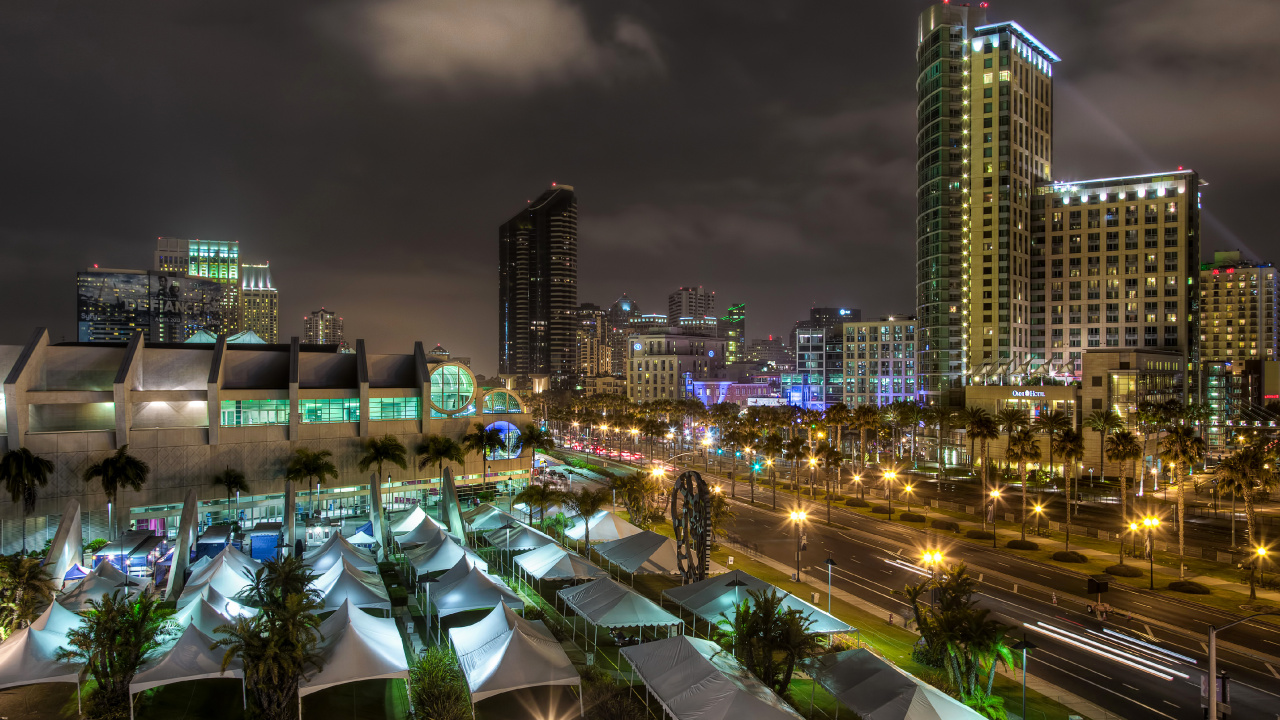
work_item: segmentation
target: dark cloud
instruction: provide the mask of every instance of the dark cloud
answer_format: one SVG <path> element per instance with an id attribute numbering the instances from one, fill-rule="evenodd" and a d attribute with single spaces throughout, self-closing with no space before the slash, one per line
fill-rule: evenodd
<path id="1" fill-rule="evenodd" d="M 481 373 L 495 369 L 496 227 L 553 180 L 576 185 L 581 201 L 581 299 L 606 304 L 625 291 L 649 309 L 665 307 L 665 293 L 677 285 L 703 284 L 728 302 L 748 301 L 750 335 L 783 332 L 813 304 L 851 304 L 871 314 L 903 311 L 914 305 L 914 19 L 926 3 L 512 0 L 277 0 L 171 0 L 165 3 L 14 0 L 0 4 L 0 135 L 0 249 L 7 259 L 0 298 L 12 311 L 0 319 L 0 342 L 22 342 L 35 325 L 49 325 L 55 337 L 74 335 L 74 272 L 86 266 L 146 267 L 157 235 L 236 239 L 249 260 L 269 259 L 282 292 L 282 335 L 300 334 L 302 314 L 323 304 L 377 350 L 399 351 L 417 338 L 473 357 Z M 993 19 L 1016 19 L 1058 52 L 1055 174 L 1066 179 L 1194 166 L 1206 176 L 1206 246 L 1244 247 L 1273 260 L 1277 246 L 1260 206 L 1280 149 L 1268 133 L 1280 104 L 1280 57 L 1271 49 L 1280 6 L 1271 0 L 1023 0 L 992 3 Z"/>

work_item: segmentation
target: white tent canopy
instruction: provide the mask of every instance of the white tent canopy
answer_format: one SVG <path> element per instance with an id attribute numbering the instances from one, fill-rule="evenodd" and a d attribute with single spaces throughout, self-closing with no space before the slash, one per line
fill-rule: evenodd
<path id="1" fill-rule="evenodd" d="M 65 662 L 56 659 L 58 651 L 65 645 L 66 635 L 52 630 L 38 630 L 31 626 L 16 631 L 0 645 L 0 688 L 4 688 L 41 683 L 69 682 L 78 684 L 78 676 L 83 664 Z"/>
<path id="2" fill-rule="evenodd" d="M 323 639 L 318 649 L 323 662 L 322 669 L 310 678 L 304 677 L 299 684 L 300 697 L 337 685 L 369 679 L 402 678 L 408 683 L 408 664 L 403 642 L 393 619 L 376 618 L 348 603 L 343 603 L 335 613 L 321 623 L 319 631 Z"/>
<path id="3" fill-rule="evenodd" d="M 542 520 L 546 518 L 552 518 L 563 513 L 567 519 L 574 519 L 580 517 L 576 510 L 561 504 L 552 503 L 546 507 L 544 516 L 543 511 L 535 505 L 532 509 L 534 520 Z M 529 517 L 530 509 L 529 505 L 522 503 L 518 503 L 514 505 L 512 511 L 514 515 L 517 511 L 527 520 Z"/>
<path id="4" fill-rule="evenodd" d="M 430 591 L 431 601 L 440 617 L 467 611 L 491 608 L 503 603 L 522 609 L 524 605 L 522 600 L 499 578 L 472 566 L 464 558 L 453 568 L 440 577 L 438 582 Z"/>
<path id="5" fill-rule="evenodd" d="M 188 580 L 188 584 L 197 584 L 202 582 L 221 564 L 237 570 L 239 576 L 244 577 L 246 572 L 251 577 L 263 564 L 253 559 L 247 554 L 229 544 L 216 555 L 211 558 L 205 564 L 205 557 L 191 565 L 191 574 Z"/>
<path id="6" fill-rule="evenodd" d="M 741 718 L 753 720 L 796 720 L 801 717 L 771 690 L 757 679 L 734 658 L 713 642 L 682 635 L 671 638 L 624 648 L 619 651 L 643 680 L 648 690 L 675 720 L 721 720 L 727 718 Z"/>
<path id="7" fill-rule="evenodd" d="M 445 571 L 453 567 L 465 556 L 469 563 L 487 572 L 488 564 L 471 550 L 463 547 L 451 538 L 446 537 L 436 545 L 421 545 L 405 550 L 405 559 L 419 575 Z"/>
<path id="8" fill-rule="evenodd" d="M 655 574 L 672 575 L 680 573 L 676 558 L 676 546 L 674 540 L 650 531 L 641 531 L 630 536 L 596 545 L 594 549 L 602 557 L 626 571 L 635 574 Z M 722 573 L 726 569 L 713 561 L 709 568 L 711 574 Z"/>
<path id="9" fill-rule="evenodd" d="M 445 531 L 430 522 L 424 522 L 409 531 L 401 535 L 396 539 L 402 548 L 406 548 L 424 545 L 431 545 L 439 542 L 441 538 L 449 537 Z"/>
<path id="10" fill-rule="evenodd" d="M 480 532 L 494 530 L 501 527 L 509 522 L 514 524 L 520 522 L 514 516 L 489 504 L 485 504 L 474 510 L 463 515 L 468 529 L 472 532 Z"/>
<path id="11" fill-rule="evenodd" d="M 224 595 L 211 585 L 204 584 L 194 588 L 191 594 L 184 593 L 178 604 L 180 610 L 193 604 L 198 599 L 206 601 L 219 613 L 226 616 L 235 614 L 227 607 L 234 602 L 234 608 L 239 608 L 240 604 Z"/>
<path id="12" fill-rule="evenodd" d="M 594 625 L 612 628 L 658 626 L 677 626 L 683 624 L 682 620 L 633 590 L 610 579 L 602 579 L 563 589 L 557 592 L 565 604 Z"/>
<path id="13" fill-rule="evenodd" d="M 392 531 L 394 535 L 399 535 L 410 532 L 422 525 L 438 528 L 448 533 L 447 527 L 431 516 L 419 506 L 415 506 L 405 517 L 399 520 L 392 525 Z"/>
<path id="14" fill-rule="evenodd" d="M 335 531 L 325 543 L 315 550 L 304 554 L 304 562 L 316 572 L 322 574 L 328 572 L 331 568 L 345 560 L 358 569 L 364 571 L 373 571 L 377 569 L 376 559 L 374 555 L 354 546 L 339 533 Z"/>
<path id="15" fill-rule="evenodd" d="M 378 576 L 360 570 L 344 559 L 339 564 L 335 564 L 326 572 L 312 582 L 312 587 L 320 592 L 324 610 L 337 609 L 347 602 L 356 607 L 387 609 L 391 607 L 388 592 Z"/>
<path id="16" fill-rule="evenodd" d="M 626 521 L 609 511 L 600 510 L 585 523 L 580 521 L 565 531 L 565 535 L 571 539 L 580 541 L 584 538 L 588 528 L 590 531 L 590 539 L 592 543 L 611 541 L 631 536 L 642 532 L 640 528 Z"/>
<path id="17" fill-rule="evenodd" d="M 83 578 L 73 584 L 57 599 L 70 612 L 77 613 L 88 609 L 90 600 L 99 600 L 118 591 L 123 595 L 136 596 L 144 589 L 144 585 L 135 580 L 131 580 L 126 588 L 123 573 L 110 565 L 110 571 L 100 574 L 98 567 Z"/>
<path id="18" fill-rule="evenodd" d="M 243 679 L 243 662 L 238 658 L 233 659 L 224 673 L 222 667 L 225 649 L 210 649 L 215 639 L 190 624 L 182 633 L 173 647 L 156 660 L 147 663 L 134 677 L 129 686 L 130 696 L 152 688 L 175 683 L 201 679 L 226 677 Z"/>
<path id="19" fill-rule="evenodd" d="M 514 561 L 529 575 L 538 580 L 562 580 L 608 578 L 608 573 L 579 555 L 554 544 L 549 544 L 514 557 Z"/>
<path id="20" fill-rule="evenodd" d="M 180 627 L 193 627 L 206 635 L 218 635 L 217 628 L 231 622 L 231 618 L 217 609 L 212 603 L 204 599 L 199 599 L 176 612 L 170 619 Z"/>
<path id="21" fill-rule="evenodd" d="M 535 549 L 550 544 L 554 544 L 555 540 L 548 535 L 526 525 L 519 524 L 519 526 L 508 530 L 495 530 L 485 534 L 485 539 L 497 549 L 505 551 L 523 551 Z"/>
<path id="22" fill-rule="evenodd" d="M 363 531 L 358 531 L 353 535 L 346 538 L 347 542 L 355 546 L 366 545 L 372 545 L 378 542 L 374 537 Z"/>
<path id="23" fill-rule="evenodd" d="M 663 591 L 663 595 L 702 619 L 713 623 L 724 617 L 732 619 L 740 602 L 744 600 L 751 601 L 750 591 L 761 591 L 776 590 L 784 595 L 783 609 L 795 608 L 813 621 L 809 631 L 822 634 L 849 632 L 853 628 L 829 614 L 785 591 L 740 570 L 735 570 L 722 575 Z M 744 584 L 736 588 L 729 585 L 736 582 Z"/>
<path id="24" fill-rule="evenodd" d="M 549 685 L 581 685 L 581 678 L 560 644 L 541 621 L 531 622 L 520 617 L 511 608 L 500 604 L 482 620 L 469 626 L 450 629 L 449 634 L 468 684 L 473 703 L 495 695 L 529 687 Z"/>
<path id="25" fill-rule="evenodd" d="M 84 617 L 66 608 L 56 601 L 49 605 L 39 617 L 31 623 L 31 627 L 36 630 L 46 632 L 59 637 L 65 638 L 70 631 L 81 626 Z"/>
<path id="26" fill-rule="evenodd" d="M 899 669 L 865 649 L 854 649 L 801 661 L 799 666 L 812 676 L 840 702 L 866 720 L 979 720 L 982 716 L 952 697 Z"/>
<path id="27" fill-rule="evenodd" d="M 251 586 L 253 576 L 262 565 L 240 551 L 229 545 L 207 564 L 194 571 L 177 601 L 178 608 L 184 607 L 198 597 L 208 597 L 207 587 L 212 588 L 225 598 L 232 598 Z M 219 602 L 211 601 L 215 606 L 219 606 Z"/>

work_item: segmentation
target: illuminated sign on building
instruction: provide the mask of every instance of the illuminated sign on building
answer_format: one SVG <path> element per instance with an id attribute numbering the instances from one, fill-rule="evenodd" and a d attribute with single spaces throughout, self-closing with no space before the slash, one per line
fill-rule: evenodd
<path id="1" fill-rule="evenodd" d="M 1015 390 L 1011 393 L 1012 397 L 1046 397 L 1046 393 L 1042 391 L 1032 391 L 1034 390 L 1018 391 Z"/>
<path id="2" fill-rule="evenodd" d="M 77 279 L 77 305 L 78 339 L 83 342 L 127 341 L 140 329 L 149 342 L 183 342 L 201 329 L 215 336 L 235 325 L 236 317 L 230 316 L 223 296 L 236 290 L 233 285 L 171 272 L 110 271 L 97 269 L 79 272 Z"/>

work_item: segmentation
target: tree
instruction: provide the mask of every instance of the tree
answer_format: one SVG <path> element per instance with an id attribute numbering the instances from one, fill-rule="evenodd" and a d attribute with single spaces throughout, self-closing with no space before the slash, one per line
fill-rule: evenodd
<path id="1" fill-rule="evenodd" d="M 555 442 L 551 434 L 542 429 L 537 424 L 527 423 L 520 434 L 520 447 L 521 453 L 528 449 L 531 458 L 536 451 L 548 452 L 555 449 Z"/>
<path id="2" fill-rule="evenodd" d="M 139 668 L 151 653 L 160 648 L 171 629 L 166 619 L 172 612 L 160 609 L 158 596 L 147 592 L 133 599 L 116 589 L 111 595 L 89 600 L 83 623 L 67 633 L 66 644 L 58 651 L 58 659 L 86 663 L 86 670 L 96 683 L 89 696 L 88 718 L 121 717 L 127 715 L 130 701 L 129 686 Z"/>
<path id="3" fill-rule="evenodd" d="M 991 419 L 990 413 L 982 407 L 968 407 L 958 411 L 957 415 L 959 423 L 965 430 L 970 443 L 969 461 L 972 468 L 976 450 L 975 446 L 976 440 L 972 431 L 978 426 L 985 423 Z"/>
<path id="4" fill-rule="evenodd" d="M 997 423 L 1002 433 L 1010 437 L 1018 430 L 1024 428 L 1029 427 L 1029 420 L 1026 411 L 1016 407 L 1006 407 L 998 412 L 995 417 Z M 1008 467 L 1008 463 L 1012 461 L 1006 458 L 1006 470 Z"/>
<path id="5" fill-rule="evenodd" d="M 286 468 L 286 479 L 295 482 L 307 481 L 312 500 L 311 515 L 315 516 L 315 492 L 312 484 L 323 482 L 326 478 L 339 479 L 338 471 L 332 460 L 332 452 L 328 450 L 315 451 L 305 448 L 297 448 L 294 455 L 290 460 Z"/>
<path id="6" fill-rule="evenodd" d="M 232 513 L 231 497 L 233 493 L 248 492 L 249 486 L 245 474 L 241 471 L 227 466 L 224 471 L 213 476 L 211 485 L 220 485 L 226 490 L 228 514 Z"/>
<path id="7" fill-rule="evenodd" d="M 732 616 L 725 612 L 717 621 L 717 639 L 722 648 L 732 653 L 765 685 L 783 697 L 787 697 L 795 667 L 798 662 L 821 652 L 824 648 L 820 636 L 810 631 L 814 621 L 799 609 L 785 607 L 786 594 L 775 588 L 764 590 L 752 590 L 736 605 Z"/>
<path id="8" fill-rule="evenodd" d="M 971 423 L 967 428 L 966 433 L 972 441 L 979 441 L 981 449 L 983 477 L 982 484 L 982 498 L 986 499 L 991 480 L 990 475 L 990 441 L 1000 438 L 999 428 L 994 417 L 984 413 L 973 418 Z"/>
<path id="9" fill-rule="evenodd" d="M 831 510 L 833 489 L 839 484 L 840 472 L 844 462 L 844 455 L 834 447 L 825 444 L 819 446 L 819 459 L 824 469 L 827 480 L 826 485 L 827 521 L 831 523 Z M 834 471 L 836 483 L 832 483 L 832 475 Z"/>
<path id="10" fill-rule="evenodd" d="M 1137 480 L 1132 476 L 1136 470 L 1136 462 L 1143 457 L 1142 447 L 1136 435 L 1127 430 L 1121 430 L 1107 437 L 1104 444 L 1105 458 L 1122 465 L 1126 461 L 1130 462 L 1131 468 L 1131 474 L 1130 479 Z M 1128 515 L 1126 479 L 1122 467 L 1119 476 L 1121 507 L 1121 523 L 1127 523 Z"/>
<path id="11" fill-rule="evenodd" d="M 222 665 L 224 671 L 237 657 L 243 662 L 246 690 L 253 699 L 256 713 L 265 720 L 293 720 L 297 716 L 299 680 L 310 670 L 320 671 L 323 663 L 316 649 L 320 641 L 318 612 L 322 607 L 317 591 L 309 586 L 315 577 L 300 557 L 291 556 L 278 560 L 268 560 L 256 573 L 251 587 L 240 596 L 247 603 L 258 607 L 258 613 L 250 617 L 239 617 L 217 629 L 226 636 L 217 641 L 213 647 L 225 647 Z"/>
<path id="12" fill-rule="evenodd" d="M 559 491 L 545 484 L 539 483 L 529 483 L 514 497 L 513 502 L 522 503 L 526 506 L 530 525 L 534 522 L 533 518 L 535 508 L 539 513 L 539 519 L 545 521 L 546 508 L 559 497 Z"/>
<path id="13" fill-rule="evenodd" d="M 924 410 L 924 420 L 926 424 L 937 428 L 937 459 L 939 471 L 939 479 L 946 478 L 946 445 L 951 435 L 951 430 L 959 416 L 959 411 L 955 407 L 937 404 L 928 406 Z"/>
<path id="14" fill-rule="evenodd" d="M 123 488 L 138 492 L 145 484 L 149 476 L 149 465 L 128 453 L 128 444 L 122 446 L 113 454 L 89 466 L 83 473 L 84 482 L 91 482 L 95 479 L 99 480 L 101 486 L 111 506 L 118 507 L 116 503 L 119 490 Z M 114 536 L 115 529 L 113 526 L 112 531 Z M 117 517 L 122 513 L 117 512 Z M 127 569 L 121 568 L 127 573 Z"/>
<path id="15" fill-rule="evenodd" d="M 865 476 L 869 457 L 867 447 L 867 433 L 877 430 L 881 425 L 879 409 L 871 405 L 861 405 L 853 409 L 851 425 L 859 431 L 859 472 Z"/>
<path id="16" fill-rule="evenodd" d="M 370 488 L 371 494 L 371 508 L 374 536 L 385 546 L 382 500 L 383 464 L 391 464 L 407 470 L 407 449 L 399 439 L 389 433 L 380 438 L 371 438 L 366 445 L 366 451 L 358 463 L 358 469 L 362 472 L 366 472 L 372 467 L 376 467 L 376 473 Z"/>
<path id="17" fill-rule="evenodd" d="M 770 483 L 772 487 L 772 501 L 773 509 L 777 509 L 777 494 L 776 471 L 773 464 L 782 459 L 785 443 L 781 435 L 776 432 L 769 432 L 762 440 L 760 447 L 760 453 L 766 458 L 770 471 Z"/>
<path id="18" fill-rule="evenodd" d="M 495 427 L 486 428 L 483 423 L 475 422 L 472 431 L 464 435 L 462 439 L 462 445 L 467 451 L 480 454 L 483 460 L 487 462 L 492 452 L 505 448 L 502 431 Z"/>
<path id="19" fill-rule="evenodd" d="M 834 428 L 835 441 L 834 446 L 843 456 L 842 434 L 844 427 L 850 424 L 853 420 L 853 412 L 844 402 L 838 402 L 826 409 L 824 416 L 824 422 L 829 426 Z"/>
<path id="20" fill-rule="evenodd" d="M 32 453 L 26 446 L 7 451 L 0 459 L 0 479 L 15 505 L 21 501 L 22 511 L 22 554 L 26 555 L 26 518 L 34 511 L 40 488 L 46 487 L 55 465 L 47 459 Z"/>
<path id="21" fill-rule="evenodd" d="M 783 457 L 792 467 L 792 471 L 791 475 L 794 482 L 794 489 L 798 496 L 800 492 L 798 470 L 800 461 L 806 456 L 807 445 L 801 437 L 792 437 L 784 444 Z"/>
<path id="22" fill-rule="evenodd" d="M 646 529 L 651 523 L 654 514 L 651 509 L 654 498 L 663 490 L 648 472 L 638 471 L 625 475 L 615 477 L 611 482 L 610 489 L 622 503 L 628 514 L 632 523 Z"/>
<path id="23" fill-rule="evenodd" d="M 1064 459 L 1064 477 L 1067 493 L 1067 520 L 1065 526 L 1065 550 L 1070 551 L 1070 536 L 1073 514 L 1072 510 L 1074 505 L 1079 483 L 1079 463 L 1083 458 L 1085 453 L 1083 433 L 1073 429 L 1068 429 L 1059 435 L 1056 441 L 1057 451 Z M 1069 474 L 1065 473 L 1065 463 L 1070 463 L 1073 471 Z"/>
<path id="24" fill-rule="evenodd" d="M 590 547 L 590 525 L 586 522 L 599 511 L 610 503 L 612 493 L 607 489 L 593 489 L 586 486 L 575 491 L 563 493 L 561 497 L 563 503 L 584 520 L 584 538 L 588 554 Z"/>
<path id="25" fill-rule="evenodd" d="M 14 554 L 0 557 L 0 640 L 5 639 L 13 632 L 27 626 L 38 617 L 41 609 L 53 601 L 55 585 L 41 559 Z"/>
<path id="26" fill-rule="evenodd" d="M 1102 475 L 1105 479 L 1105 437 L 1110 433 L 1124 428 L 1124 423 L 1120 416 L 1113 410 L 1094 410 L 1085 420 L 1084 425 L 1089 429 L 1099 433 L 1099 458 L 1103 460 Z"/>
<path id="27" fill-rule="evenodd" d="M 438 435 L 426 435 L 417 449 L 417 453 L 420 457 L 419 464 L 419 469 L 424 470 L 431 465 L 437 465 L 439 477 L 443 478 L 443 464 L 447 461 L 461 466 L 465 463 L 466 451 L 461 445 L 451 438 Z"/>
<path id="28" fill-rule="evenodd" d="M 717 537 L 718 531 L 737 517 L 736 511 L 725 498 L 722 493 L 712 493 L 709 519 L 711 536 L 713 540 Z"/>
<path id="29" fill-rule="evenodd" d="M 910 429 L 911 438 L 910 453 L 913 467 L 916 467 L 916 447 L 917 433 L 920 423 L 924 417 L 924 412 L 920 405 L 914 400 L 904 400 L 893 404 L 895 405 L 894 414 L 901 425 Z"/>
<path id="30" fill-rule="evenodd" d="M 449 645 L 437 645 L 426 648 L 410 665 L 410 696 L 415 714 L 419 717 L 435 720 L 472 720 L 470 695 L 456 656 Z"/>
<path id="31" fill-rule="evenodd" d="M 1017 471 L 1021 486 L 1022 515 L 1021 520 L 1021 539 L 1025 541 L 1028 515 L 1026 465 L 1029 460 L 1038 460 L 1041 456 L 1041 450 L 1038 439 L 1032 430 L 1024 427 L 1013 431 L 1008 441 L 1005 455 L 1008 462 L 1017 464 Z"/>
<path id="32" fill-rule="evenodd" d="M 1060 434 L 1072 430 L 1073 422 L 1063 410 L 1053 409 L 1041 414 L 1034 424 L 1035 429 L 1045 434 L 1048 440 L 1049 460 L 1049 473 L 1052 477 L 1054 466 L 1055 440 Z M 1066 474 L 1064 466 L 1064 479 Z"/>
<path id="33" fill-rule="evenodd" d="M 1173 464 L 1173 477 L 1177 477 L 1177 508 L 1179 555 L 1179 580 L 1185 580 L 1184 546 L 1185 536 L 1185 487 L 1191 466 L 1205 456 L 1205 443 L 1190 426 L 1177 425 L 1168 428 L 1166 436 L 1160 441 L 1160 459 Z"/>

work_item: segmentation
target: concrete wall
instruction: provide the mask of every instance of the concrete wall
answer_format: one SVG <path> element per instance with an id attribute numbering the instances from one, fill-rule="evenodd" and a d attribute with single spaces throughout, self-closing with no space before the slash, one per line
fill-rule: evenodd
<path id="1" fill-rule="evenodd" d="M 133 429 L 162 428 L 188 428 L 207 427 L 209 419 L 206 401 L 157 401 L 133 403 Z"/>
<path id="2" fill-rule="evenodd" d="M 309 388 L 353 388 L 357 386 L 356 354 L 352 353 L 304 353 L 299 355 L 299 386 L 304 389 Z"/>
<path id="3" fill-rule="evenodd" d="M 414 368 L 414 357 L 410 355 L 372 355 L 367 355 L 369 375 L 369 383 L 371 388 L 410 388 L 415 384 Z"/>
<path id="4" fill-rule="evenodd" d="M 125 354 L 125 349 L 116 347 L 50 346 L 45 351 L 44 360 L 39 369 L 39 375 L 30 390 L 77 390 L 110 391 Z"/>
<path id="5" fill-rule="evenodd" d="M 289 351 L 239 351 L 228 348 L 223 357 L 223 389 L 288 388 Z"/>
<path id="6" fill-rule="evenodd" d="M 213 350 L 181 350 L 162 348 L 145 348 L 141 355 L 142 365 L 135 377 L 134 390 L 206 390 L 208 374 L 213 355 Z"/>

